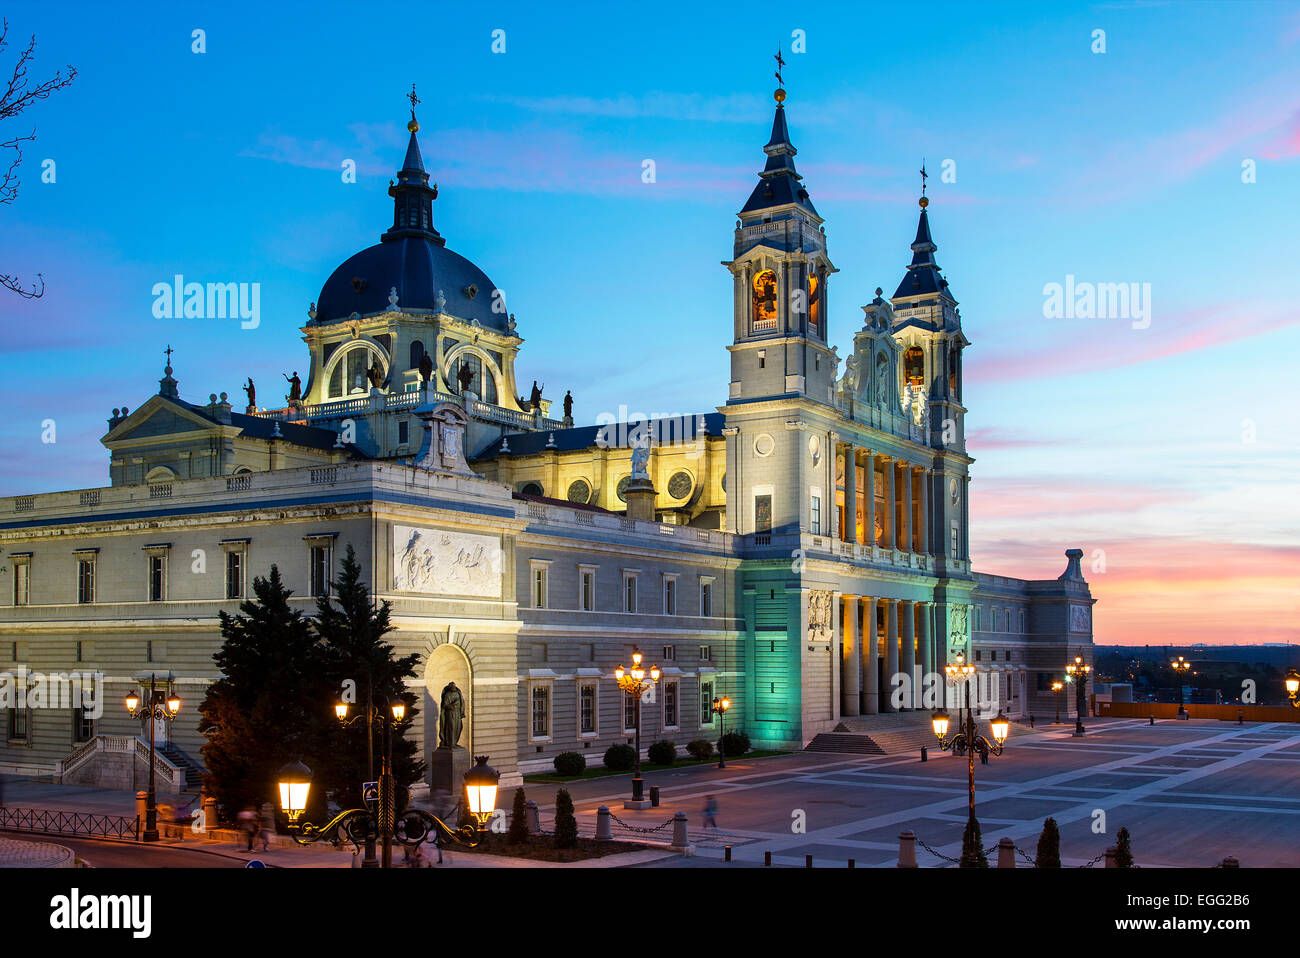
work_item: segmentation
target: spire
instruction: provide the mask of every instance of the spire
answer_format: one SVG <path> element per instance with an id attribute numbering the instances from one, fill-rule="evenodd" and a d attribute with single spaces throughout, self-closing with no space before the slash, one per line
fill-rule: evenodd
<path id="1" fill-rule="evenodd" d="M 432 203 L 438 196 L 437 185 L 429 186 L 429 176 L 425 169 L 417 137 L 419 126 L 414 107 L 420 102 L 413 83 L 411 93 L 406 96 L 411 102 L 411 118 L 407 125 L 410 136 L 402 168 L 397 174 L 396 183 L 390 182 L 389 194 L 394 200 L 394 224 L 380 237 L 386 242 L 413 236 L 427 239 L 445 246 L 445 241 L 433 227 Z"/>
<path id="2" fill-rule="evenodd" d="M 742 210 L 742 214 L 790 204 L 798 204 L 817 216 L 806 189 L 801 182 L 802 178 L 795 168 L 794 158 L 798 153 L 791 141 L 783 104 L 787 97 L 781 73 L 784 62 L 778 50 L 776 75 L 779 85 L 773 96 L 776 103 L 771 135 L 763 149 L 768 158 L 764 169 L 760 174 L 760 180 Z"/>
<path id="3" fill-rule="evenodd" d="M 164 370 L 164 377 L 159 380 L 160 385 L 159 396 L 173 400 L 179 400 L 178 383 L 173 377 L 173 369 L 170 362 L 170 358 L 174 350 L 168 345 L 165 351 L 167 359 Z"/>
<path id="4" fill-rule="evenodd" d="M 925 195 L 927 174 L 923 163 L 921 171 L 922 181 L 922 195 L 918 201 L 920 211 L 915 240 L 911 245 L 913 257 L 908 269 L 893 298 L 934 294 L 942 295 L 956 303 L 934 257 L 937 247 L 932 238 L 927 211 L 929 200 Z"/>

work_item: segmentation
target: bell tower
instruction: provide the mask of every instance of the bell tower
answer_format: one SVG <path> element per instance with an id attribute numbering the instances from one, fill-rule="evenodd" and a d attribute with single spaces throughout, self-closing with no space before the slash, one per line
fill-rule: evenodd
<path id="1" fill-rule="evenodd" d="M 781 87 L 774 92 L 776 104 L 771 136 L 764 149 L 767 160 L 759 180 L 741 211 L 735 228 L 733 260 L 723 263 L 734 276 L 734 338 L 731 347 L 731 378 L 727 406 L 802 396 L 830 406 L 837 359 L 827 346 L 827 279 L 836 271 L 827 256 L 825 230 L 794 163 L 797 151 L 790 140 L 784 106 L 786 91 Z"/>

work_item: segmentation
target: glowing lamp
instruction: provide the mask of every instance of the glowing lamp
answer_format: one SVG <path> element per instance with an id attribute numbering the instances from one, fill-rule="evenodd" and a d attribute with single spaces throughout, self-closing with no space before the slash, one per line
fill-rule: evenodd
<path id="1" fill-rule="evenodd" d="M 404 703 L 398 702 L 400 703 L 393 704 L 391 708 L 394 720 L 399 723 L 403 721 L 405 715 L 406 707 Z"/>
<path id="2" fill-rule="evenodd" d="M 138 695 L 134 691 L 125 696 L 125 705 L 128 712 L 134 712 L 139 707 L 140 699 Z"/>
<path id="3" fill-rule="evenodd" d="M 166 706 L 169 712 L 173 715 L 178 714 L 181 709 L 182 702 L 179 696 L 174 692 L 167 697 Z"/>
<path id="4" fill-rule="evenodd" d="M 992 734 L 999 745 L 1002 745 L 1006 740 L 1009 734 L 1009 721 L 1004 715 L 1000 709 L 998 715 L 991 721 L 990 726 Z"/>
<path id="5" fill-rule="evenodd" d="M 283 767 L 278 774 L 278 784 L 281 807 L 292 823 L 296 822 L 305 810 L 311 783 L 311 770 L 300 761 L 296 761 Z"/>
<path id="6" fill-rule="evenodd" d="M 334 709 L 336 717 L 340 722 L 344 721 L 347 717 L 349 707 L 347 703 L 341 702 L 335 704 Z"/>
<path id="7" fill-rule="evenodd" d="M 464 778 L 468 810 L 478 823 L 480 830 L 484 828 L 488 820 L 494 813 L 496 806 L 496 798 L 499 774 L 487 764 L 488 756 L 476 756 L 476 765 L 464 774 Z"/>
<path id="8" fill-rule="evenodd" d="M 942 709 L 933 713 L 932 720 L 932 724 L 933 730 L 937 737 L 941 739 L 947 734 L 949 726 L 949 718 L 946 712 Z"/>
<path id="9" fill-rule="evenodd" d="M 651 667 L 649 674 L 652 682 L 658 682 L 662 673 L 657 665 Z"/>

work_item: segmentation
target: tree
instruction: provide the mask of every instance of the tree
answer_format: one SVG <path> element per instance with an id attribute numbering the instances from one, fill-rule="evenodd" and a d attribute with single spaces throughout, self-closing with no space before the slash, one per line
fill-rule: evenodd
<path id="1" fill-rule="evenodd" d="M 71 84 L 77 75 L 75 68 L 68 64 L 66 76 L 62 71 L 56 72 L 52 78 L 33 86 L 28 74 L 28 68 L 34 57 L 37 38 L 33 35 L 19 57 L 8 80 L 0 91 L 0 121 L 13 119 L 21 115 L 34 103 Z M 0 150 L 13 150 L 12 162 L 0 178 L 0 204 L 12 204 L 16 198 L 20 184 L 17 174 L 23 156 L 20 144 L 35 139 L 36 132 L 34 127 L 29 135 L 14 135 L 0 140 Z M 44 294 L 44 282 L 41 273 L 37 275 L 38 283 L 27 290 L 17 276 L 0 272 L 0 287 L 8 289 L 25 298 L 38 298 Z M 0 55 L 7 47 L 8 20 L 0 20 Z"/>
<path id="2" fill-rule="evenodd" d="M 416 758 L 417 744 L 406 737 L 418 712 L 416 695 L 407 690 L 405 679 L 415 677 L 419 655 L 394 656 L 394 647 L 382 638 L 396 628 L 390 622 L 391 606 L 386 600 L 376 607 L 361 576 L 361 567 L 350 544 L 342 561 L 340 578 L 333 583 L 337 604 L 328 596 L 319 597 L 313 627 L 321 642 L 325 665 L 322 671 L 331 689 L 321 704 L 329 710 L 340 696 L 356 693 L 351 704 L 360 709 L 366 708 L 368 695 L 391 721 L 388 707 L 401 701 L 407 708 L 402 722 L 392 730 L 392 773 L 399 793 L 422 776 L 424 765 Z M 341 807 L 360 807 L 362 782 L 372 779 L 365 722 L 337 729 L 329 749 L 318 757 L 316 780 Z M 384 740 L 377 737 L 374 741 L 374 777 L 379 775 Z"/>
<path id="3" fill-rule="evenodd" d="M 1038 842 L 1035 865 L 1038 868 L 1060 868 L 1060 836 L 1058 826 L 1053 817 L 1048 817 L 1044 822 L 1043 829 Z"/>
<path id="4" fill-rule="evenodd" d="M 973 815 L 969 817 L 963 833 L 961 857 L 959 863 L 959 867 L 964 868 L 974 867 L 985 868 L 989 867 L 987 857 L 982 845 L 981 829 L 976 818 Z"/>
<path id="5" fill-rule="evenodd" d="M 573 802 L 567 790 L 561 788 L 557 793 L 554 829 L 554 840 L 557 848 L 568 848 L 575 847 L 577 843 L 577 826 Z"/>
<path id="6" fill-rule="evenodd" d="M 272 566 L 268 577 L 253 579 L 254 599 L 244 600 L 237 615 L 220 612 L 222 647 L 212 656 L 223 677 L 210 685 L 200 708 L 200 731 L 208 738 L 200 750 L 206 767 L 205 788 L 217 800 L 220 812 L 229 821 L 244 806 L 275 800 L 275 778 L 281 766 L 303 758 L 309 764 L 320 751 L 319 742 L 326 727 L 310 710 L 310 703 L 321 701 L 326 690 L 322 680 L 320 650 L 307 617 L 288 603 L 292 592 L 284 587 L 276 566 Z M 313 789 L 314 807 L 323 809 L 323 797 Z"/>
<path id="7" fill-rule="evenodd" d="M 521 786 L 515 790 L 510 824 L 507 834 L 507 842 L 512 845 L 525 844 L 529 841 L 529 828 L 527 818 L 527 803 L 525 791 Z"/>
<path id="8" fill-rule="evenodd" d="M 1131 868 L 1135 867 L 1130 841 L 1130 833 L 1126 827 L 1121 827 L 1117 834 L 1117 841 L 1115 855 L 1115 866 L 1119 868 Z"/>

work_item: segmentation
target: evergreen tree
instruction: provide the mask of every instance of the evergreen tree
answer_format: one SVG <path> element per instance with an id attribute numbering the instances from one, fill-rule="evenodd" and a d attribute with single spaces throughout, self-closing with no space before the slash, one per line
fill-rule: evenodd
<path id="1" fill-rule="evenodd" d="M 1061 868 L 1059 828 L 1053 817 L 1048 817 L 1044 822 L 1043 830 L 1038 841 L 1035 868 Z"/>
<path id="2" fill-rule="evenodd" d="M 201 732 L 208 738 L 200 750 L 206 769 L 205 788 L 217 801 L 222 817 L 229 821 L 245 806 L 270 801 L 278 805 L 275 784 L 277 772 L 290 761 L 305 760 L 310 767 L 326 727 L 309 709 L 327 693 L 321 678 L 321 653 L 307 617 L 288 603 L 292 592 L 284 587 L 277 568 L 272 566 L 268 577 L 253 579 L 254 598 L 242 601 L 238 615 L 220 612 L 222 645 L 212 658 L 223 676 L 210 685 L 199 708 Z M 321 794 L 313 789 L 314 808 L 324 808 Z"/>
<path id="3" fill-rule="evenodd" d="M 557 793 L 554 829 L 554 840 L 557 848 L 571 848 L 577 846 L 577 824 L 572 800 L 567 790 L 561 788 Z"/>
<path id="4" fill-rule="evenodd" d="M 1115 865 L 1119 868 L 1135 868 L 1130 842 L 1130 834 L 1126 827 L 1121 827 L 1118 832 L 1115 859 Z"/>
<path id="5" fill-rule="evenodd" d="M 974 867 L 983 868 L 990 867 L 982 844 L 981 829 L 976 818 L 973 815 L 969 817 L 963 833 L 962 850 L 959 867 L 964 868 Z"/>
<path id="6" fill-rule="evenodd" d="M 514 795 L 511 821 L 506 838 L 510 844 L 526 844 L 529 840 L 529 828 L 527 818 L 527 808 L 525 791 L 522 787 L 518 787 Z"/>
<path id="7" fill-rule="evenodd" d="M 418 712 L 416 695 L 406 689 L 405 679 L 415 677 L 419 654 L 396 657 L 393 646 L 382 638 L 396 628 L 390 622 L 391 606 L 387 601 L 374 605 L 351 544 L 342 560 L 340 577 L 333 585 L 337 604 L 328 595 L 318 598 L 314 629 L 322 644 L 325 662 L 324 675 L 332 691 L 321 701 L 321 708 L 330 712 L 346 688 L 356 690 L 350 715 L 364 715 L 369 690 L 376 708 L 391 722 L 390 706 L 402 701 L 406 707 L 404 719 L 392 732 L 392 771 L 399 794 L 423 775 L 423 763 L 416 758 L 417 744 L 406 737 Z M 373 732 L 374 765 L 372 778 L 368 758 L 366 722 L 362 721 L 336 730 L 329 750 L 318 756 L 315 780 L 341 807 L 360 807 L 362 781 L 377 779 L 382 767 L 383 729 Z"/>

